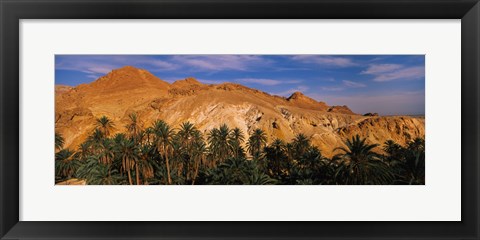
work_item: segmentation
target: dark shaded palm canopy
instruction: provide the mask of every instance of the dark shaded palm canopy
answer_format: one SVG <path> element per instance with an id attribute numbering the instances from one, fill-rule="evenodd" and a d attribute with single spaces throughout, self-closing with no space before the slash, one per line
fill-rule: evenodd
<path id="1" fill-rule="evenodd" d="M 154 143 L 156 147 L 157 151 L 158 151 L 165 161 L 165 166 L 167 174 L 167 183 L 172 184 L 170 169 L 169 153 L 173 151 L 173 146 L 172 148 L 173 141 L 175 134 L 174 130 L 163 120 L 156 120 L 153 125 L 150 129 L 154 136 Z"/>
<path id="2" fill-rule="evenodd" d="M 371 150 L 379 146 L 378 144 L 367 144 L 365 139 L 361 139 L 359 135 L 355 135 L 352 139 L 348 139 L 345 144 L 346 144 L 347 148 L 341 147 L 336 148 L 336 150 L 339 150 L 344 153 L 337 154 L 334 158 L 339 157 L 355 162 L 360 162 L 370 160 L 379 156 L 379 155 Z"/>
<path id="3" fill-rule="evenodd" d="M 308 138 L 305 134 L 301 133 L 300 133 L 296 135 L 292 142 L 297 155 L 303 155 L 310 145 L 310 138 Z"/>
<path id="4" fill-rule="evenodd" d="M 344 146 L 335 149 L 336 155 L 331 159 L 325 157 L 318 147 L 312 145 L 310 138 L 304 134 L 297 134 L 289 143 L 277 138 L 268 144 L 266 133 L 261 129 L 254 129 L 246 141 L 243 132 L 238 128 L 231 128 L 224 123 L 203 134 L 192 122 L 184 122 L 176 130 L 162 120 L 157 120 L 150 126 L 144 129 L 137 115 L 133 112 L 129 117 L 125 133 L 118 133 L 112 136 L 114 123 L 106 117 L 98 118 L 96 127 L 82 144 L 74 151 L 64 147 L 65 139 L 59 134 L 55 132 L 55 182 L 59 182 L 79 177 L 88 184 L 224 184 L 290 184 L 425 184 L 425 140 L 420 138 L 408 140 L 405 146 L 388 140 L 381 148 L 376 144 L 370 144 L 364 139 L 357 135 L 345 141 Z M 249 157 L 247 157 L 244 147 L 248 150 Z"/>
<path id="5" fill-rule="evenodd" d="M 254 159 L 258 159 L 260 157 L 261 151 L 266 144 L 267 140 L 266 134 L 263 130 L 256 128 L 253 132 L 249 138 L 248 142 L 247 143 L 247 149 Z"/>
<path id="6" fill-rule="evenodd" d="M 63 148 L 64 142 L 65 141 L 62 135 L 56 132 L 55 133 L 55 149 L 60 150 Z"/>
<path id="7" fill-rule="evenodd" d="M 187 122 L 183 122 L 185 123 L 182 123 L 179 130 L 177 134 L 178 139 L 179 139 L 181 144 L 188 148 L 191 144 L 193 141 L 194 134 L 197 130 L 193 123 Z"/>
<path id="8" fill-rule="evenodd" d="M 210 130 L 207 136 L 207 139 L 209 143 L 209 147 L 212 151 L 212 155 L 219 158 L 224 159 L 229 155 L 231 147 L 230 143 L 230 134 L 231 134 L 230 130 L 226 124 L 222 124 L 219 128 L 214 128 Z"/>
<path id="9" fill-rule="evenodd" d="M 342 153 L 335 155 L 333 159 L 340 162 L 339 166 L 336 172 L 335 177 L 338 183 L 345 184 L 358 184 L 362 185 L 367 184 L 391 184 L 394 180 L 394 174 L 387 164 L 381 159 L 381 156 L 372 150 L 378 146 L 378 144 L 367 144 L 366 139 L 362 139 L 358 134 L 345 142 L 347 147 L 336 148 L 342 152 Z"/>
<path id="10" fill-rule="evenodd" d="M 237 142 L 242 143 L 245 139 L 245 137 L 242 131 L 237 127 L 232 129 L 229 135 L 229 140 L 233 142 Z"/>
<path id="11" fill-rule="evenodd" d="M 133 185 L 132 177 L 131 176 L 131 172 L 135 167 L 138 155 L 137 154 L 137 149 L 135 143 L 132 139 L 124 138 L 124 135 L 119 135 L 117 139 L 118 140 L 119 140 L 116 153 L 119 159 L 121 159 L 121 166 L 120 170 L 128 175 L 129 185 Z"/>

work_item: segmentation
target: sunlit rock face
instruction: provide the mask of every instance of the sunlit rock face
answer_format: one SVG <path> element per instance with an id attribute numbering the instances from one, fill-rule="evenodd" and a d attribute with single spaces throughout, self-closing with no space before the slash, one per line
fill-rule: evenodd
<path id="1" fill-rule="evenodd" d="M 189 121 L 205 133 L 209 130 L 224 123 L 231 128 L 239 127 L 247 137 L 254 129 L 259 128 L 265 131 L 270 142 L 277 138 L 289 141 L 298 133 L 303 133 L 311 138 L 312 144 L 319 147 L 324 155 L 329 157 L 335 154 L 334 149 L 343 146 L 345 140 L 357 134 L 366 138 L 369 143 L 383 144 L 387 140 L 393 140 L 400 144 L 404 144 L 417 137 L 425 138 L 425 119 L 405 116 L 385 117 L 373 115 L 362 116 L 354 113 L 346 106 L 330 106 L 323 102 L 319 102 L 299 92 L 295 92 L 288 98 L 276 96 L 235 83 L 225 83 L 214 85 L 203 84 L 193 78 L 179 80 L 171 84 L 156 77 L 147 71 L 128 66 L 115 70 L 89 84 L 82 84 L 76 87 L 56 86 L 55 109 L 55 130 L 65 138 L 65 147 L 76 149 L 87 137 L 95 127 L 95 119 L 105 115 L 114 121 L 115 132 L 125 132 L 129 114 L 135 112 L 143 127 L 149 127 L 156 119 L 162 119 L 176 128 L 183 122 Z"/>

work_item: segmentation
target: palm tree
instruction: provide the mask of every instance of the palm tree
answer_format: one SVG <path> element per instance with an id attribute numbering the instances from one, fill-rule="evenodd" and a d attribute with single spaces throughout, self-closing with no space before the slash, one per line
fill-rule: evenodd
<path id="1" fill-rule="evenodd" d="M 234 157 L 236 158 L 243 157 L 244 155 L 243 149 L 241 145 L 245 139 L 244 136 L 243 132 L 237 127 L 233 129 L 232 129 L 229 135 L 229 143 L 230 149 L 233 154 Z"/>
<path id="2" fill-rule="evenodd" d="M 390 165 L 391 166 L 395 166 L 400 163 L 404 161 L 405 153 L 405 149 L 401 146 L 392 140 L 387 140 L 384 144 L 383 150 L 384 150 L 387 155 L 385 159 Z"/>
<path id="3" fill-rule="evenodd" d="M 215 168 L 209 170 L 206 174 L 206 184 L 231 185 L 241 185 L 245 184 L 250 185 L 254 185 L 275 184 L 276 180 L 271 178 L 266 174 L 262 171 L 257 160 L 253 160 L 249 161 L 244 158 L 229 158 L 220 164 Z"/>
<path id="4" fill-rule="evenodd" d="M 100 150 L 98 159 L 99 163 L 103 164 L 107 166 L 109 177 L 111 170 L 111 166 L 114 160 L 115 146 L 113 140 L 106 138 L 100 143 L 100 146 L 101 150 Z"/>
<path id="5" fill-rule="evenodd" d="M 150 128 L 145 129 L 144 134 L 146 142 L 147 143 L 151 144 L 152 143 L 151 139 L 152 141 L 152 136 L 154 135 L 153 128 L 150 127 Z"/>
<path id="6" fill-rule="evenodd" d="M 315 146 L 310 146 L 305 152 L 299 159 L 299 163 L 305 168 L 313 169 L 323 164 L 325 159 L 322 155 L 320 150 Z"/>
<path id="7" fill-rule="evenodd" d="M 230 147 L 229 144 L 229 137 L 230 131 L 227 125 L 226 124 L 222 124 L 218 129 L 214 128 L 209 132 L 207 140 L 208 140 L 210 145 L 209 147 L 212 153 L 216 160 L 224 161 L 227 157 L 229 152 Z"/>
<path id="8" fill-rule="evenodd" d="M 407 148 L 413 151 L 418 152 L 424 152 L 425 150 L 425 140 L 421 138 L 415 138 L 415 139 L 408 143 L 408 144 Z"/>
<path id="9" fill-rule="evenodd" d="M 64 139 L 62 135 L 56 132 L 55 133 L 55 149 L 57 150 L 61 150 L 63 147 L 64 143 Z"/>
<path id="10" fill-rule="evenodd" d="M 141 131 L 141 127 L 136 113 L 130 113 L 129 116 L 130 123 L 127 124 L 126 127 L 130 137 L 134 140 L 135 144 L 138 140 L 140 131 Z"/>
<path id="11" fill-rule="evenodd" d="M 133 183 L 131 175 L 131 170 L 138 165 L 136 163 L 137 159 L 137 155 L 134 142 L 130 139 L 126 139 L 126 138 L 121 139 L 123 135 L 118 135 L 118 146 L 117 153 L 119 156 L 121 160 L 121 170 L 126 173 L 127 173 L 128 177 L 129 184 L 133 186 Z M 138 167 L 137 170 L 135 171 L 138 171 Z M 138 173 L 137 176 L 138 178 Z M 138 180 L 137 183 L 138 185 Z"/>
<path id="12" fill-rule="evenodd" d="M 404 174 L 403 178 L 405 183 L 412 184 L 425 184 L 425 140 L 421 138 L 417 138 L 410 142 L 409 142 L 405 151 Z"/>
<path id="13" fill-rule="evenodd" d="M 335 177 L 340 183 L 349 184 L 391 184 L 394 177 L 389 166 L 382 161 L 379 154 L 371 151 L 379 145 L 377 144 L 367 144 L 365 139 L 361 139 L 359 135 L 357 135 L 350 140 L 349 138 L 345 143 L 347 147 L 340 147 L 335 149 L 343 152 L 334 156 L 334 160 L 340 161 Z"/>
<path id="14" fill-rule="evenodd" d="M 154 171 L 152 162 L 153 162 L 152 154 L 152 150 L 154 150 L 148 145 L 142 145 L 139 150 L 139 152 L 137 162 L 139 174 L 143 175 L 142 176 L 142 181 L 144 184 L 148 184 L 148 180 L 154 177 Z"/>
<path id="15" fill-rule="evenodd" d="M 87 184 L 92 185 L 113 185 L 118 184 L 124 180 L 124 177 L 120 176 L 115 168 L 112 172 L 107 165 L 99 163 L 99 160 L 94 156 L 90 156 L 86 159 L 84 164 L 80 166 L 76 172 L 76 174 L 78 177 L 86 180 Z"/>
<path id="16" fill-rule="evenodd" d="M 288 144 L 287 142 L 285 146 L 285 150 L 288 160 L 288 161 L 293 163 L 296 157 L 297 157 L 295 152 L 294 147 L 292 142 L 288 142 Z"/>
<path id="17" fill-rule="evenodd" d="M 55 171 L 56 179 L 59 180 L 72 178 L 72 177 L 76 170 L 79 166 L 79 162 L 73 157 L 75 156 L 74 152 L 68 149 L 63 149 L 61 150 L 55 154 Z"/>
<path id="18" fill-rule="evenodd" d="M 88 156 L 92 155 L 91 146 L 91 144 L 87 141 L 84 142 L 79 145 L 79 147 L 77 153 L 79 160 L 84 161 L 88 158 Z"/>
<path id="19" fill-rule="evenodd" d="M 196 141 L 196 135 L 198 131 L 196 127 L 192 123 L 188 122 L 181 123 L 181 125 L 179 130 L 176 135 L 177 141 L 179 142 L 180 148 L 181 153 L 180 154 L 183 161 L 183 167 L 185 182 L 188 182 L 188 176 L 192 174 L 190 174 L 190 161 L 192 157 L 193 149 L 192 147 L 194 142 Z"/>
<path id="20" fill-rule="evenodd" d="M 293 176 L 290 177 L 290 180 L 297 184 L 331 184 L 335 183 L 332 180 L 334 177 L 336 170 L 334 166 L 330 160 L 321 155 L 321 151 L 315 146 L 310 146 L 305 152 L 298 160 L 298 164 L 293 167 Z"/>
<path id="21" fill-rule="evenodd" d="M 278 182 L 277 181 L 266 174 L 257 167 L 247 175 L 247 182 L 244 184 L 253 185 L 270 185 L 275 184 Z"/>
<path id="22" fill-rule="evenodd" d="M 101 151 L 99 161 L 104 164 L 108 165 L 112 163 L 114 155 L 114 148 L 113 141 L 110 139 L 103 139 L 103 140 L 101 143 Z"/>
<path id="23" fill-rule="evenodd" d="M 105 135 L 103 133 L 100 129 L 96 128 L 93 132 L 87 139 L 87 144 L 91 146 L 92 149 L 94 154 L 98 154 L 101 150 L 102 148 L 102 144 L 104 140 Z"/>
<path id="24" fill-rule="evenodd" d="M 194 135 L 195 140 L 193 144 L 193 151 L 192 151 L 194 162 L 194 174 L 192 178 L 192 185 L 194 185 L 199 171 L 200 165 L 204 163 L 205 159 L 205 154 L 207 150 L 207 148 L 200 131 L 196 131 Z"/>
<path id="25" fill-rule="evenodd" d="M 383 149 L 385 152 L 391 155 L 395 155 L 397 152 L 401 150 L 401 146 L 392 140 L 388 140 L 383 144 L 385 145 Z"/>
<path id="26" fill-rule="evenodd" d="M 303 134 L 304 133 L 300 133 L 296 135 L 292 142 L 293 146 L 297 156 L 301 156 L 302 155 L 306 152 L 310 145 L 310 139 Z"/>
<path id="27" fill-rule="evenodd" d="M 265 132 L 262 130 L 258 128 L 254 130 L 252 134 L 249 138 L 247 144 L 247 148 L 250 154 L 252 155 L 253 159 L 257 159 L 260 158 L 261 150 L 265 147 L 267 139 Z"/>
<path id="28" fill-rule="evenodd" d="M 110 136 L 111 133 L 114 129 L 114 123 L 108 117 L 104 116 L 101 117 L 96 119 L 96 127 L 100 129 L 100 130 L 103 134 L 106 137 Z"/>
<path id="29" fill-rule="evenodd" d="M 194 139 L 194 135 L 195 131 L 197 131 L 196 127 L 191 123 L 187 121 L 187 122 L 182 123 L 178 132 L 177 131 L 177 135 L 179 138 L 180 142 L 185 149 L 189 149 Z"/>
<path id="30" fill-rule="evenodd" d="M 270 146 L 265 147 L 266 159 L 267 157 L 269 167 L 275 175 L 279 175 L 281 172 L 281 166 L 282 162 L 286 160 L 287 157 L 285 153 L 285 144 L 282 140 L 277 138 L 270 145 Z"/>
<path id="31" fill-rule="evenodd" d="M 172 184 L 170 169 L 169 158 L 169 154 L 172 150 L 172 146 L 171 146 L 175 132 L 170 127 L 167 123 L 162 120 L 156 120 L 151 128 L 154 135 L 154 142 L 156 146 L 158 151 L 162 156 L 165 161 L 167 173 L 167 180 L 168 184 Z"/>

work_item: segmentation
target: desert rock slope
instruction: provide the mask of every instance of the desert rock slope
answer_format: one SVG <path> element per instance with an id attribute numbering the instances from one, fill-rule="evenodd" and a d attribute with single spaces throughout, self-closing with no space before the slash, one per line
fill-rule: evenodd
<path id="1" fill-rule="evenodd" d="M 145 128 L 157 119 L 162 119 L 176 128 L 183 122 L 188 121 L 194 123 L 203 133 L 225 122 L 230 128 L 239 127 L 247 137 L 254 129 L 260 128 L 266 132 L 269 142 L 276 138 L 289 141 L 298 133 L 303 133 L 310 137 L 313 144 L 319 147 L 325 156 L 332 156 L 334 148 L 341 146 L 346 139 L 357 134 L 367 138 L 367 142 L 381 144 L 390 139 L 403 144 L 416 137 L 425 137 L 424 119 L 406 116 L 384 117 L 380 116 L 364 116 L 354 113 L 346 106 L 329 106 L 323 102 L 319 102 L 299 92 L 295 92 L 288 98 L 271 95 L 261 91 L 233 83 L 225 83 L 213 85 L 203 84 L 193 78 L 187 78 L 170 84 L 156 77 L 147 71 L 128 66 L 115 70 L 89 84 L 82 84 L 76 87 L 56 86 L 55 127 L 57 132 L 63 135 L 66 147 L 76 149 L 87 137 L 94 128 L 95 119 L 104 115 L 113 120 L 117 132 L 124 132 L 129 114 L 135 112 Z"/>

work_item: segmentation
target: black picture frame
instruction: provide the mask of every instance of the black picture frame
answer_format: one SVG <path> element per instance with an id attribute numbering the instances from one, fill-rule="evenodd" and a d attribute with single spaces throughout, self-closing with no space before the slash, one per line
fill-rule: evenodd
<path id="1" fill-rule="evenodd" d="M 0 0 L 1 29 L 0 56 L 0 122 L 0 238 L 6 239 L 191 239 L 374 239 L 480 239 L 479 206 L 479 123 L 480 9 L 478 0 L 323 0 L 256 0 L 222 0 L 143 0 L 139 1 L 45 0 Z M 240 18 L 263 19 L 461 19 L 461 75 L 461 102 L 461 141 L 462 221 L 458 222 L 29 222 L 19 221 L 19 99 L 19 19 L 163 19 L 233 19 Z"/>

